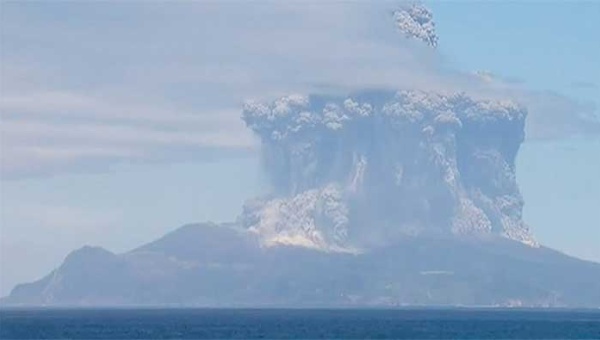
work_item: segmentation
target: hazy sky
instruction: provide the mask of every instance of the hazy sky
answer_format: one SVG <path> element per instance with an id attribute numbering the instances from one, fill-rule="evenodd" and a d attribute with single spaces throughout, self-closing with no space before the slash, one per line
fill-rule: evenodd
<path id="1" fill-rule="evenodd" d="M 269 2 L 254 7 L 231 1 L 217 7 L 217 2 L 175 3 L 96 2 L 89 4 L 67 2 L 2 2 L 0 10 L 1 142 L 0 295 L 5 295 L 16 283 L 40 278 L 61 262 L 68 252 L 85 244 L 99 245 L 116 252 L 126 251 L 186 223 L 207 220 L 223 221 L 235 219 L 244 200 L 267 190 L 258 165 L 257 144 L 239 118 L 241 101 L 248 98 L 267 97 L 285 93 L 350 88 L 358 86 L 421 85 L 441 89 L 464 83 L 464 75 L 477 71 L 491 72 L 513 91 L 550 103 L 547 124 L 543 115 L 536 122 L 538 131 L 560 130 L 562 124 L 571 124 L 569 112 L 592 112 L 600 103 L 600 44 L 595 43 L 600 29 L 600 4 L 594 2 L 546 3 L 533 2 L 525 4 L 430 2 L 440 39 L 437 53 L 398 42 L 390 23 L 379 19 L 384 6 L 323 5 L 307 2 L 286 5 Z M 526 202 L 525 217 L 540 242 L 585 259 L 600 260 L 600 137 L 577 138 L 540 133 L 540 139 L 529 136 L 518 159 L 518 178 Z M 568 114 L 553 112 L 557 106 Z"/>

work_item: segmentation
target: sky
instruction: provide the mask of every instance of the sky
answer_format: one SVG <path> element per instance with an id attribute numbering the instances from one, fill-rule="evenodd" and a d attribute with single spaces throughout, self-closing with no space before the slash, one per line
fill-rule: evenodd
<path id="1" fill-rule="evenodd" d="M 0 3 L 0 132 L 2 177 L 0 183 L 0 295 L 6 295 L 15 284 L 40 278 L 58 265 L 69 252 L 86 244 L 102 246 L 114 252 L 124 252 L 189 222 L 229 221 L 239 214 L 243 200 L 269 191 L 259 165 L 259 145 L 240 120 L 241 104 L 246 99 L 267 98 L 292 92 L 323 91 L 345 91 L 362 86 L 419 86 L 439 90 L 457 88 L 488 95 L 493 91 L 514 94 L 532 105 L 527 139 L 517 159 L 518 180 L 526 203 L 524 217 L 541 243 L 578 257 L 600 261 L 600 133 L 589 132 L 576 115 L 597 114 L 600 103 L 600 44 L 595 43 L 596 32 L 600 32 L 600 4 L 593 2 L 425 2 L 433 12 L 440 43 L 436 51 L 401 40 L 381 15 L 394 3 L 372 6 L 351 4 L 304 2 L 283 3 L 267 2 L 252 6 L 240 2 L 140 3 L 95 2 L 86 4 L 66 1 L 56 2 Z M 494 83 L 482 87 L 468 77 L 480 70 L 492 75 Z"/>

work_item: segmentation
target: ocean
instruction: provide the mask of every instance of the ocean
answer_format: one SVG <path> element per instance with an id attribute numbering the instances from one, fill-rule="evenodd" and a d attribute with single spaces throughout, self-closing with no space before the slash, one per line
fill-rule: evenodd
<path id="1" fill-rule="evenodd" d="M 137 309 L 1 309 L 0 314 L 0 339 L 210 339 L 224 338 L 247 339 L 426 339 L 600 339 L 600 310 L 539 310 L 517 309 L 389 309 L 383 310 L 361 309 Z"/>

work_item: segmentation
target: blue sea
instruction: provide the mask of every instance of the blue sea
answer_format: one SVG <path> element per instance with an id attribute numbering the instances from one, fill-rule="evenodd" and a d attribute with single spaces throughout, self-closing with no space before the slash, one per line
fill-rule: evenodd
<path id="1" fill-rule="evenodd" d="M 397 309 L 390 310 L 306 309 L 2 309 L 0 313 L 0 339 L 209 339 L 223 338 L 252 339 L 262 338 L 271 339 L 477 339 L 600 339 L 600 310 L 533 310 L 511 309 Z"/>

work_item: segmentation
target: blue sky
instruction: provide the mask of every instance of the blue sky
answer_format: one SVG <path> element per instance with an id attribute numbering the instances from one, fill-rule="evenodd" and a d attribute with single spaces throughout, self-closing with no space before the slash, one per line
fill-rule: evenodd
<path id="1" fill-rule="evenodd" d="M 525 87 L 538 90 L 557 92 L 600 108 L 600 44 L 595 43 L 600 27 L 600 4 L 592 2 L 508 2 L 503 4 L 478 2 L 429 2 L 429 6 L 435 14 L 437 27 L 441 35 L 440 48 L 460 69 L 482 69 L 520 83 Z M 600 151 L 600 137 L 585 138 L 563 138 L 552 140 L 529 140 L 523 145 L 518 160 L 518 179 L 525 201 L 524 217 L 542 243 L 564 251 L 570 254 L 600 262 Z"/>
<path id="2" fill-rule="evenodd" d="M 6 294 L 16 283 L 38 278 L 53 268 L 72 250 L 86 244 L 100 245 L 116 252 L 125 251 L 161 235 L 185 223 L 207 220 L 226 221 L 236 217 L 244 200 L 268 190 L 259 168 L 258 145 L 239 119 L 241 101 L 248 98 L 269 97 L 285 93 L 372 86 L 411 85 L 443 89 L 455 86 L 485 92 L 463 79 L 474 71 L 487 71 L 535 105 L 549 105 L 548 112 L 535 113 L 531 132 L 518 159 L 518 177 L 526 203 L 525 217 L 540 242 L 580 257 L 600 260 L 600 169 L 600 139 L 596 135 L 578 139 L 570 136 L 578 127 L 575 114 L 593 112 L 600 103 L 600 44 L 595 43 L 600 27 L 600 4 L 592 2 L 539 3 L 427 2 L 434 14 L 440 44 L 436 53 L 400 41 L 380 16 L 384 8 L 308 3 L 304 6 L 264 4 L 252 7 L 234 2 L 219 7 L 216 2 L 174 4 L 96 3 L 84 5 L 70 2 L 16 4 L 3 2 L 1 16 L 2 162 L 0 240 L 0 295 Z M 562 129 L 563 124 L 576 126 L 567 133 L 545 133 Z"/>

